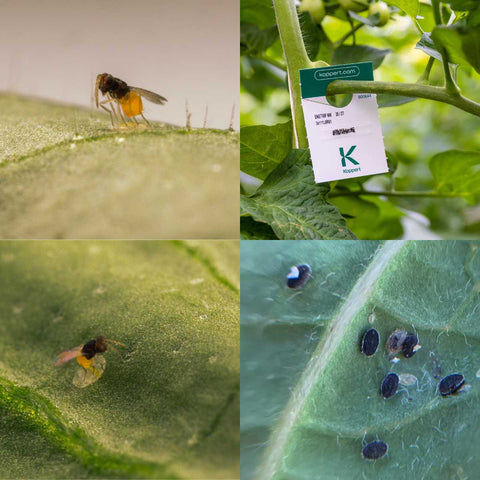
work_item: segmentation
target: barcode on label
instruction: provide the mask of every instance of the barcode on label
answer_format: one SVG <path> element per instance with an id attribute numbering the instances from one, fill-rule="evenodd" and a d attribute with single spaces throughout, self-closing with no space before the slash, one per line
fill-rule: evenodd
<path id="1" fill-rule="evenodd" d="M 355 127 L 351 127 L 349 128 L 343 128 L 335 129 L 332 131 L 332 135 L 335 136 L 351 133 L 355 133 Z"/>

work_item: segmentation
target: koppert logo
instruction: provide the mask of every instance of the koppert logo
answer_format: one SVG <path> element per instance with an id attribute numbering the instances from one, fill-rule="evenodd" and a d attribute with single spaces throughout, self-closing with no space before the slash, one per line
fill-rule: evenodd
<path id="1" fill-rule="evenodd" d="M 359 165 L 359 163 L 355 159 L 350 156 L 352 154 L 356 147 L 356 145 L 355 145 L 351 147 L 350 148 L 346 154 L 345 153 L 343 147 L 339 147 L 339 152 L 341 156 L 342 167 L 346 167 L 346 160 L 348 160 L 355 165 Z"/>

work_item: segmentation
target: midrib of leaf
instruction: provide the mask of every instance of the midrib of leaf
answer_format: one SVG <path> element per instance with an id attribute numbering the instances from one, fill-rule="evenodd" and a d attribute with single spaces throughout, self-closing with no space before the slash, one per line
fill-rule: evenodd
<path id="1" fill-rule="evenodd" d="M 84 431 L 77 427 L 72 427 L 55 406 L 47 399 L 27 387 L 21 387 L 10 381 L 0 377 L 0 407 L 4 408 L 26 425 L 48 439 L 61 450 L 75 458 L 80 463 L 93 472 L 108 477 L 158 478 L 181 479 L 167 464 L 153 463 L 122 454 L 114 454 L 107 451 Z"/>
<path id="2" fill-rule="evenodd" d="M 228 280 L 225 276 L 221 274 L 217 267 L 197 249 L 187 243 L 183 241 L 177 240 L 173 240 L 172 244 L 182 249 L 189 255 L 196 260 L 199 261 L 220 284 L 226 287 L 234 293 L 239 294 L 239 289 Z"/>
<path id="3" fill-rule="evenodd" d="M 272 480 L 280 467 L 283 455 L 290 433 L 301 413 L 313 387 L 327 366 L 330 358 L 342 340 L 345 332 L 357 313 L 364 307 L 363 299 L 369 296 L 378 280 L 394 257 L 408 244 L 404 241 L 387 242 L 381 247 L 363 275 L 359 278 L 346 299 L 337 315 L 330 320 L 330 334 L 326 335 L 315 351 L 293 392 L 282 414 L 279 424 L 272 434 L 264 459 L 259 468 L 256 478 L 260 480 Z"/>

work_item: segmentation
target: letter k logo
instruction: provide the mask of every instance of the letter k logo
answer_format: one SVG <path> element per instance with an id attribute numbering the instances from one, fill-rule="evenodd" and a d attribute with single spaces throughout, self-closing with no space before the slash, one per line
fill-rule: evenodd
<path id="1" fill-rule="evenodd" d="M 359 164 L 356 160 L 349 156 L 352 154 L 356 147 L 356 145 L 355 145 L 351 147 L 345 155 L 343 147 L 339 147 L 339 152 L 342 158 L 342 167 L 346 167 L 346 160 L 348 160 L 354 164 L 354 165 L 358 165 Z"/>

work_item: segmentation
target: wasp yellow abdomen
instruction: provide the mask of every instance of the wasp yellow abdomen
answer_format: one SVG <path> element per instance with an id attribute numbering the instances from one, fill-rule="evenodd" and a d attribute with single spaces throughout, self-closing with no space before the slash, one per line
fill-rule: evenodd
<path id="1" fill-rule="evenodd" d="M 139 115 L 143 112 L 143 107 L 141 97 L 136 93 L 131 91 L 118 100 L 120 104 L 125 115 L 130 118 Z"/>
<path id="2" fill-rule="evenodd" d="M 88 369 L 90 368 L 93 362 L 93 356 L 91 359 L 87 359 L 84 355 L 80 355 L 77 357 L 77 361 L 83 368 Z"/>

